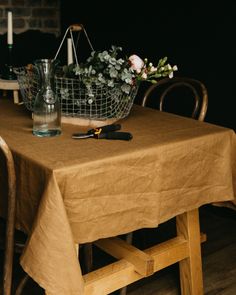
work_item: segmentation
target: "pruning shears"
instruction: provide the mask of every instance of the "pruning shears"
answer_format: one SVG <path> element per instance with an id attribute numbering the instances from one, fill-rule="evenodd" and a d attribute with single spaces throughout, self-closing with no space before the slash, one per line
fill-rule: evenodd
<path id="1" fill-rule="evenodd" d="M 121 125 L 119 124 L 109 124 L 111 125 L 107 125 L 100 127 L 94 128 L 87 131 L 87 133 L 76 133 L 72 134 L 72 138 L 75 139 L 84 139 L 88 138 L 103 139 L 107 139 L 126 140 L 131 140 L 132 138 L 132 134 L 128 132 L 118 132 L 116 131 L 121 129 Z"/>

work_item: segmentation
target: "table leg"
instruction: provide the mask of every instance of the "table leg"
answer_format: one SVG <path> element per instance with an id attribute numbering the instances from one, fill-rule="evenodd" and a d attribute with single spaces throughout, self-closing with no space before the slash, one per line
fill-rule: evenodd
<path id="1" fill-rule="evenodd" d="M 179 263 L 180 271 L 181 293 L 183 295 L 202 295 L 203 293 L 202 263 L 201 258 L 201 244 L 200 237 L 199 216 L 198 209 L 196 209 L 191 211 L 184 213 L 176 217 L 177 235 L 184 237 L 188 241 L 188 245 L 189 257 L 180 261 Z"/>
<path id="2" fill-rule="evenodd" d="M 179 263 L 180 267 L 180 278 L 182 295 L 203 295 L 203 284 L 202 273 L 201 252 L 200 243 L 206 241 L 205 234 L 200 235 L 198 209 L 183 213 L 176 217 L 177 236 L 164 242 L 160 243 L 142 251 L 127 243 L 117 238 L 109 238 L 98 240 L 93 243 L 101 249 L 117 259 L 117 261 L 87 274 L 83 276 L 85 284 L 85 295 L 105 295 L 122 288 L 122 292 L 126 291 L 125 287 L 132 283 L 150 275 L 175 263 Z"/>
<path id="3" fill-rule="evenodd" d="M 131 245 L 132 243 L 133 238 L 133 234 L 132 232 L 127 234 L 125 239 L 127 243 Z M 121 290 L 120 288 L 120 292 L 119 295 L 126 295 L 127 293 L 127 286 L 123 287 Z"/>

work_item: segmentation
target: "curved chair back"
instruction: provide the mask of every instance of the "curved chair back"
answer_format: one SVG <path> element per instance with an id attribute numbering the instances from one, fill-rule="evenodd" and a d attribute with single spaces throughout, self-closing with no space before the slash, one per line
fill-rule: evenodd
<path id="1" fill-rule="evenodd" d="M 184 96 L 189 96 L 189 93 L 192 93 L 191 97 L 194 98 L 193 109 L 191 116 L 193 118 L 202 121 L 204 121 L 206 115 L 208 104 L 208 93 L 206 88 L 204 84 L 200 81 L 195 79 L 184 77 L 175 77 L 171 78 L 165 78 L 154 84 L 149 87 L 144 94 L 142 102 L 142 106 L 146 106 L 149 101 L 155 94 L 155 101 L 158 95 L 159 109 L 161 111 L 167 110 L 166 105 L 167 97 L 173 96 L 174 90 L 177 90 L 177 87 L 180 90 L 188 90 L 188 94 L 185 92 Z M 180 96 L 180 91 L 179 91 L 177 96 Z"/>

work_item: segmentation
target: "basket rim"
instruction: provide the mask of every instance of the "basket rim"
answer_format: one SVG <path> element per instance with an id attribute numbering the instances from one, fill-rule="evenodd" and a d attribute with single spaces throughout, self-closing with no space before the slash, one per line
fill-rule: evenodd
<path id="1" fill-rule="evenodd" d="M 64 77 L 55 74 L 54 80 L 55 84 L 55 91 L 59 98 L 61 105 L 61 112 L 62 116 L 96 120 L 104 120 L 114 118 L 118 120 L 128 116 L 139 88 L 139 84 L 130 85 L 129 93 L 125 93 L 121 88 L 123 82 L 116 82 L 112 87 L 107 84 L 102 84 L 96 85 L 96 83 L 91 83 L 91 87 L 87 87 L 81 80 L 76 77 Z M 17 68 L 16 72 L 17 78 L 25 107 L 32 112 L 37 93 L 39 89 L 39 77 L 36 71 L 29 69 L 25 66 Z"/>

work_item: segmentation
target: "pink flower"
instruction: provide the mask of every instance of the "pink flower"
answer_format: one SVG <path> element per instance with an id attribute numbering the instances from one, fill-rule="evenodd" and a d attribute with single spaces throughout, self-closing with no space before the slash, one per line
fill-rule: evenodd
<path id="1" fill-rule="evenodd" d="M 129 58 L 129 60 L 131 64 L 131 69 L 132 69 L 138 73 L 140 73 L 142 69 L 144 66 L 144 62 L 139 56 L 135 55 L 131 55 Z"/>

